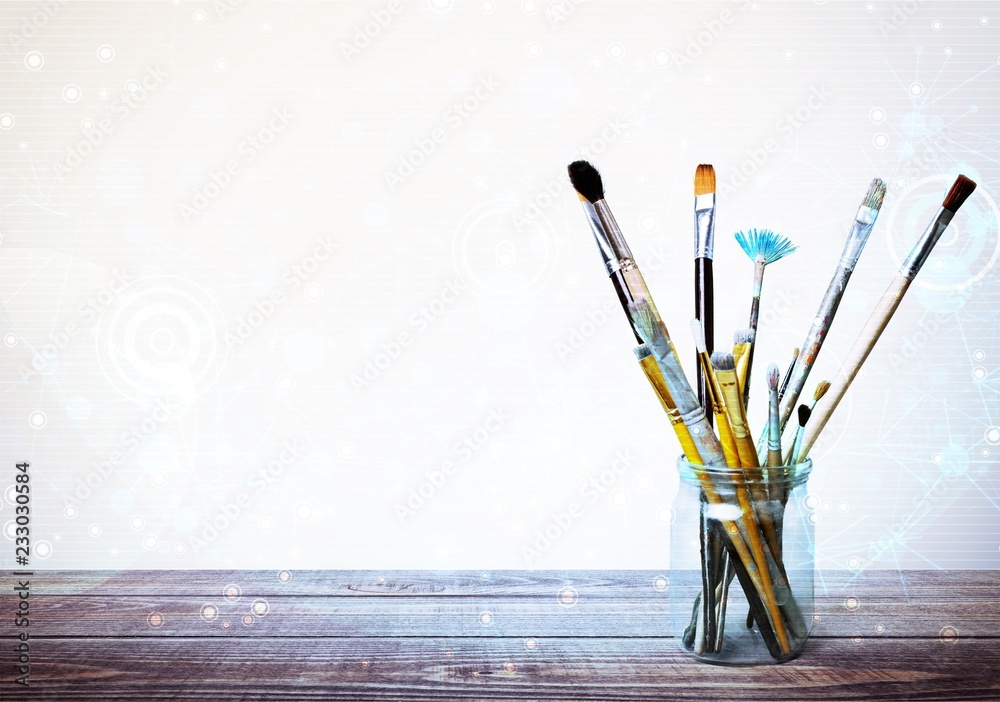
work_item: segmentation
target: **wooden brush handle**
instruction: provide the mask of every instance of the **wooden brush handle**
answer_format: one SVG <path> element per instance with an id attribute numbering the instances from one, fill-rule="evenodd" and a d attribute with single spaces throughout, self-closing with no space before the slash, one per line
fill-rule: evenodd
<path id="1" fill-rule="evenodd" d="M 870 353 L 898 307 L 912 280 L 898 273 L 879 302 L 842 365 L 830 388 L 814 410 L 804 432 L 797 458 L 801 461 L 807 455 Z"/>

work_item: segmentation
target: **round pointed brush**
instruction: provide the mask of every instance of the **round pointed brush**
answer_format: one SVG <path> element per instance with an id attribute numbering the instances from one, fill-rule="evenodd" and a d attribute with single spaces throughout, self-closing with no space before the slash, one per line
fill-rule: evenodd
<path id="1" fill-rule="evenodd" d="M 785 459 L 785 465 L 791 465 L 795 462 L 795 458 L 799 453 L 805 427 L 808 422 L 812 412 L 812 408 L 806 404 L 800 404 L 797 411 L 798 423 L 798 427 L 795 433 L 792 445 Z"/>
<path id="2" fill-rule="evenodd" d="M 768 450 L 766 466 L 780 466 L 782 462 L 781 449 L 781 435 L 779 419 L 778 388 L 780 373 L 779 367 L 775 364 L 770 364 L 767 369 L 766 377 L 769 394 L 768 437 Z"/>

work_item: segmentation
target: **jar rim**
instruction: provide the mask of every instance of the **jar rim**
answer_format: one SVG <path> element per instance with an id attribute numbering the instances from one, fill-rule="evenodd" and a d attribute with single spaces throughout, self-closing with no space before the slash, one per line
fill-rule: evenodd
<path id="1" fill-rule="evenodd" d="M 697 473 L 702 473 L 713 479 L 728 481 L 732 480 L 735 470 L 739 470 L 744 479 L 752 481 L 762 480 L 766 478 L 767 482 L 781 484 L 803 483 L 811 473 L 813 466 L 812 458 L 808 458 L 796 464 L 777 466 L 747 467 L 736 469 L 727 466 L 693 464 L 682 454 L 677 461 L 677 468 L 683 481 L 698 485 Z"/>

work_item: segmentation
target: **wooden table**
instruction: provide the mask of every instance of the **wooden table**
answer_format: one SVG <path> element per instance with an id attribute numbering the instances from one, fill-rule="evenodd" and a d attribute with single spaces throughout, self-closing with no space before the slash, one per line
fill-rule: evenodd
<path id="1" fill-rule="evenodd" d="M 946 699 L 1000 699 L 1000 571 L 824 572 L 817 579 L 817 617 L 813 635 L 800 658 L 782 665 L 738 669 L 699 664 L 678 650 L 670 634 L 664 573 L 649 571 L 448 571 L 36 571 L 30 579 L 30 689 L 14 685 L 14 628 L 12 613 L 18 604 L 8 573 L 0 598 L 1 671 L 0 696 L 4 700 L 373 700 L 487 699 L 608 700 L 739 699 L 743 700 Z"/>

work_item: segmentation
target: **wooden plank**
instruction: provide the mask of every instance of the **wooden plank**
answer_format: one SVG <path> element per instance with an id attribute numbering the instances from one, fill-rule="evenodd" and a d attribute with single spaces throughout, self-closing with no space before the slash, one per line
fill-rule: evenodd
<path id="1" fill-rule="evenodd" d="M 897 639 L 814 639 L 801 657 L 786 664 L 738 669 L 700 664 L 678 651 L 670 639 L 611 638 L 586 640 L 539 637 L 535 640 L 484 638 L 457 639 L 437 638 L 385 639 L 362 638 L 280 639 L 165 639 L 71 639 L 38 641 L 32 648 L 31 689 L 18 691 L 4 681 L 4 700 L 63 700 L 77 702 L 123 700 L 424 700 L 447 699 L 625 700 L 705 699 L 780 700 L 878 699 L 889 700 L 995 700 L 1000 694 L 1000 653 L 995 645 L 962 637 L 952 642 Z"/>
<path id="2" fill-rule="evenodd" d="M 466 597 L 472 594 L 494 597 L 536 596 L 540 593 L 554 593 L 564 586 L 572 586 L 582 595 L 599 594 L 659 598 L 658 579 L 665 577 L 672 582 L 678 577 L 665 569 L 658 570 L 595 571 L 591 570 L 541 571 L 410 571 L 388 570 L 289 571 L 269 570 L 182 570 L 104 571 L 83 570 L 35 571 L 32 593 L 42 595 L 71 595 L 100 593 L 142 596 L 147 594 L 218 597 L 226 585 L 237 583 L 245 596 L 295 595 L 332 597 L 409 596 Z M 911 598 L 929 597 L 938 598 L 945 592 L 955 597 L 995 594 L 1000 588 L 1000 571 L 914 571 L 873 570 L 856 573 L 849 571 L 822 571 L 816 574 L 817 592 L 847 596 L 863 590 L 870 594 L 888 591 Z"/>
<path id="3" fill-rule="evenodd" d="M 410 636 L 494 637 L 553 636 L 598 637 L 614 636 L 659 637 L 671 635 L 667 592 L 658 599 L 584 595 L 571 607 L 564 607 L 551 592 L 536 598 L 471 597 L 341 598 L 271 596 L 266 598 L 242 597 L 236 602 L 227 602 L 223 597 L 199 598 L 183 596 L 31 596 L 32 636 L 124 636 L 133 637 L 194 636 L 198 637 L 351 636 L 393 637 Z M 906 600 L 863 594 L 848 602 L 839 597 L 818 597 L 813 636 L 938 637 L 945 627 L 957 629 L 962 637 L 1000 636 L 1000 593 L 988 597 L 955 599 L 947 597 Z M 0 617 L 0 636 L 14 635 L 13 617 Z M 17 605 L 16 597 L 0 596 L 0 612 L 13 612 Z M 254 616 L 254 603 L 266 602 L 266 616 Z M 204 606 L 214 607 L 210 617 L 201 617 Z"/>

